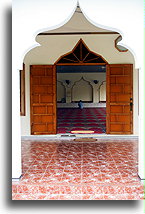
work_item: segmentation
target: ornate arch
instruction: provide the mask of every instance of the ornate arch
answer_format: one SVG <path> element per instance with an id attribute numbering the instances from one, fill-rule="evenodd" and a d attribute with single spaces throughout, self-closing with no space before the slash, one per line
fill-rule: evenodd
<path id="1" fill-rule="evenodd" d="M 83 81 L 90 87 L 91 91 L 90 94 L 91 92 L 90 97 L 91 95 L 91 99 L 87 101 L 93 102 L 93 88 L 89 81 L 85 80 L 83 76 L 82 78 L 77 81 L 73 84 L 71 92 L 72 94 L 72 101 L 74 102 L 75 101 L 79 101 L 81 99 L 82 100 L 84 99 L 80 98 L 77 100 L 73 100 L 74 96 L 73 96 L 75 85 L 76 87 L 79 83 L 79 82 Z M 83 93 L 84 95 L 84 90 Z M 80 90 L 79 91 L 80 93 Z M 85 95 L 86 97 L 86 94 Z"/>
<path id="2" fill-rule="evenodd" d="M 63 93 L 64 96 L 60 98 L 65 98 L 66 100 L 66 88 L 62 81 L 58 80 L 57 81 L 57 85 L 60 84 L 61 87 L 63 88 Z M 57 87 L 57 97 L 59 97 L 59 94 L 58 93 L 61 92 L 62 92 L 62 91 L 59 90 L 58 92 L 58 87 Z M 60 102 L 60 100 L 57 100 L 57 102 Z"/>
<path id="3" fill-rule="evenodd" d="M 80 63 L 78 64 L 87 63 L 95 63 L 103 65 L 108 63 L 102 56 L 91 51 L 87 46 L 82 39 L 80 39 L 74 48 L 69 52 L 62 56 L 54 63 L 58 65 L 60 64 L 73 63 Z"/>
<path id="4" fill-rule="evenodd" d="M 120 52 L 127 52 L 128 50 L 128 49 L 120 45 L 117 44 L 122 40 L 122 36 L 120 34 L 115 41 L 115 48 Z"/>
<path id="5" fill-rule="evenodd" d="M 106 102 L 106 98 L 105 100 L 103 99 L 102 101 L 102 89 L 104 89 L 105 93 L 105 97 L 106 95 L 106 81 L 102 81 L 101 86 L 100 84 L 98 91 L 99 89 L 99 102 Z"/>

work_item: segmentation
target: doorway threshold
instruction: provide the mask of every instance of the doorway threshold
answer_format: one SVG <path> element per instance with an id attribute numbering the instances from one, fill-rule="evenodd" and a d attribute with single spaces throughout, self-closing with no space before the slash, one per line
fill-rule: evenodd
<path id="1" fill-rule="evenodd" d="M 66 134 L 62 135 L 58 134 L 57 137 L 57 138 L 61 138 L 63 137 L 68 138 L 66 137 L 72 138 L 70 137 L 74 138 L 72 137 L 79 138 L 91 138 L 106 139 L 138 139 L 138 136 L 136 135 L 112 135 L 106 134 L 102 133 L 104 134 L 78 134 L 72 135 L 74 134 L 70 135 L 72 134 Z"/>
<path id="2" fill-rule="evenodd" d="M 59 137 L 76 137 L 76 135 L 72 134 L 63 134 Z"/>
<path id="3" fill-rule="evenodd" d="M 80 138 L 89 138 L 106 139 L 119 139 L 117 140 L 122 139 L 137 139 L 140 137 L 137 135 L 117 135 L 101 134 L 77 134 L 73 135 L 75 134 L 66 133 L 66 134 L 47 135 L 36 135 L 22 136 L 21 139 L 22 141 L 25 140 L 35 141 L 40 140 L 44 141 L 53 140 L 71 139 Z"/>

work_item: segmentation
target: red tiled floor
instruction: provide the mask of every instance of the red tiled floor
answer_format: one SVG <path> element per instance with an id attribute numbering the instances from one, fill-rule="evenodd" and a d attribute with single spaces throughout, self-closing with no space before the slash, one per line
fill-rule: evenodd
<path id="1" fill-rule="evenodd" d="M 100 139 L 98 141 L 91 143 L 68 141 L 63 141 L 37 142 L 26 141 L 22 142 L 22 164 L 23 176 L 19 182 L 13 182 L 12 189 L 12 199 L 15 200 L 139 200 L 144 198 L 144 193 L 143 186 L 140 181 L 137 174 L 137 141 L 133 140 L 128 140 L 128 141 Z"/>

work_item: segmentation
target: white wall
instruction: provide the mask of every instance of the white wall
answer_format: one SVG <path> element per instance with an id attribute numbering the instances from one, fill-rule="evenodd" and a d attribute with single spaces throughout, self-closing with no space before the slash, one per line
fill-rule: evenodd
<path id="1" fill-rule="evenodd" d="M 59 101 L 59 102 L 64 98 L 66 97 L 66 91 L 65 87 L 62 82 L 58 81 L 60 79 L 57 79 L 57 101 Z"/>
<path id="2" fill-rule="evenodd" d="M 71 97 L 70 102 L 73 101 L 74 97 L 72 93 L 76 93 L 75 94 L 76 100 L 79 100 L 83 98 L 77 98 L 79 92 L 84 95 L 85 95 L 85 100 L 88 101 L 93 101 L 94 103 L 99 102 L 99 87 L 102 83 L 102 82 L 106 80 L 106 73 L 73 73 L 75 74 L 69 73 L 58 73 L 57 75 L 57 79 L 63 83 L 65 85 L 66 85 L 66 90 L 69 86 L 69 88 L 71 92 Z M 83 86 L 79 85 L 81 84 L 80 80 L 82 79 L 82 76 L 86 82 L 88 86 L 89 93 L 88 95 L 88 90 L 85 94 L 84 87 L 84 82 L 82 82 Z M 78 85 L 79 89 L 78 89 L 74 92 L 74 91 L 73 87 L 76 82 L 76 85 L 78 81 Z M 71 81 L 69 85 L 65 84 L 65 80 L 69 80 Z M 58 88 L 59 95 L 61 92 L 61 88 L 59 83 Z M 94 84 L 93 80 L 97 80 L 99 81 L 98 84 Z M 104 93 L 106 94 L 106 90 Z M 90 84 L 91 86 L 88 85 Z"/>
<path id="3" fill-rule="evenodd" d="M 93 88 L 91 84 L 85 80 L 83 79 L 80 80 L 76 82 L 75 83 L 72 88 L 72 100 L 73 102 L 81 100 L 83 101 L 87 101 L 92 102 L 93 100 Z"/>
<path id="4" fill-rule="evenodd" d="M 73 48 L 81 38 L 82 38 L 91 51 L 93 51 L 103 56 L 110 64 L 121 63 L 134 63 L 134 58 L 131 52 L 120 52 L 115 48 L 114 41 L 114 40 L 119 36 L 115 34 L 113 35 L 68 35 L 70 36 L 64 35 L 59 36 L 51 35 L 47 36 L 41 35 L 42 36 L 37 36 L 37 42 L 39 42 L 41 46 L 35 48 L 28 52 L 24 59 L 24 62 L 28 64 L 54 64 L 57 59 L 64 54 L 67 53 L 73 49 Z"/>

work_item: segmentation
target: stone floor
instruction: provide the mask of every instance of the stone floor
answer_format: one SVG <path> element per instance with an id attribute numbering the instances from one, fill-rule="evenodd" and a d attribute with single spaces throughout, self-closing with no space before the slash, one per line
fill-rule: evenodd
<path id="1" fill-rule="evenodd" d="M 31 141 L 27 140 L 22 142 L 22 170 L 23 174 L 19 182 L 13 182 L 12 187 L 12 199 L 15 200 L 137 200 L 144 199 L 144 193 L 143 184 L 141 183 L 137 173 L 138 165 L 137 158 L 138 144 L 137 140 L 132 139 L 128 140 L 108 139 L 99 139 L 95 142 L 76 142 L 72 140 L 50 140 L 46 142 L 40 141 Z"/>

